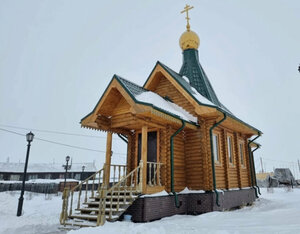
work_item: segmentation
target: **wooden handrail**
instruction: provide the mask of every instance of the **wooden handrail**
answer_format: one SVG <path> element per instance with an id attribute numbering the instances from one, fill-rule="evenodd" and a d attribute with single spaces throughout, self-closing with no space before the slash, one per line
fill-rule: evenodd
<path id="1" fill-rule="evenodd" d="M 80 188 L 80 185 L 84 185 L 82 184 L 87 183 L 88 185 L 88 181 L 97 174 L 104 170 L 103 168 L 101 169 L 95 173 L 93 174 L 89 177 L 77 185 L 71 189 L 71 192 L 75 191 L 79 186 Z"/>
<path id="2" fill-rule="evenodd" d="M 88 193 L 90 193 L 90 196 L 93 197 L 95 196 L 95 191 L 99 192 L 100 195 L 101 191 L 101 186 L 103 185 L 104 181 L 104 177 L 105 165 L 104 167 L 87 178 L 71 189 L 65 188 L 63 195 L 63 199 L 62 210 L 61 214 L 60 219 L 61 224 L 65 224 L 66 220 L 67 220 L 68 216 L 72 215 L 73 209 L 73 205 L 74 193 L 77 189 L 78 190 L 78 194 L 76 209 L 80 209 L 81 201 L 82 189 L 84 192 L 84 202 L 88 202 Z M 118 177 L 118 183 L 121 177 L 121 173 L 126 173 L 126 165 L 111 165 L 109 166 L 114 168 L 114 172 L 115 174 L 117 169 Z M 92 180 L 91 186 L 91 190 L 89 190 L 89 181 L 90 181 Z M 94 189 L 97 184 L 97 190 Z M 110 181 L 110 178 L 107 180 Z M 85 185 L 85 188 L 82 186 Z M 116 179 L 115 177 L 114 180 Z"/>
<path id="3" fill-rule="evenodd" d="M 114 191 L 118 191 L 117 200 L 117 206 L 116 211 L 119 211 L 121 186 L 123 183 L 125 184 L 124 188 L 126 188 L 128 180 L 129 182 L 130 180 L 130 197 L 132 200 L 132 192 L 134 187 L 137 191 L 141 191 L 142 177 L 142 172 L 143 166 L 142 161 L 141 159 L 139 166 L 133 170 L 128 174 L 122 178 L 115 184 L 110 188 L 105 191 L 104 189 L 100 194 L 99 205 L 99 209 L 97 219 L 97 226 L 105 224 L 104 223 L 106 218 L 105 211 L 107 198 L 110 202 L 109 211 L 109 216 L 111 220 L 112 218 L 112 209 L 113 193 Z M 126 189 L 124 189 L 123 203 L 125 203 L 127 197 L 126 193 Z M 138 178 L 139 176 L 139 183 L 137 183 Z M 134 178 L 136 180 L 133 182 Z"/>

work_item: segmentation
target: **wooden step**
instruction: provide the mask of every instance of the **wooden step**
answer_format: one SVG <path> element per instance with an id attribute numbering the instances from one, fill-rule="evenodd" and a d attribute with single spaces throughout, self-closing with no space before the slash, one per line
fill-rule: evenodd
<path id="1" fill-rule="evenodd" d="M 90 202 L 82 203 L 84 205 L 90 206 L 89 205 L 93 207 L 99 207 L 99 202 L 97 201 L 88 201 Z M 119 205 L 132 204 L 132 200 L 126 200 L 125 202 L 123 201 L 119 201 Z M 114 202 L 107 201 L 106 204 L 106 206 L 112 204 L 113 206 L 118 204 L 118 202 L 116 201 L 112 201 Z"/>
<path id="2" fill-rule="evenodd" d="M 97 215 L 81 214 L 71 214 L 73 215 L 69 216 L 69 218 L 74 219 L 86 220 L 93 221 L 97 221 Z"/>
<path id="3" fill-rule="evenodd" d="M 119 203 L 119 204 L 130 203 L 138 197 L 136 196 L 134 197 L 126 197 L 126 199 L 124 198 L 119 198 Z M 95 200 L 90 200 L 86 202 L 81 203 L 84 205 L 95 206 L 99 206 L 99 200 L 93 199 Z M 110 199 L 106 199 L 106 204 L 111 204 L 109 203 L 116 204 L 118 203 L 118 199 L 117 198 L 114 198 Z"/>
<path id="4" fill-rule="evenodd" d="M 92 222 L 84 220 L 80 220 L 68 219 L 70 220 L 66 221 L 65 226 L 71 226 L 73 227 L 74 226 L 79 228 L 72 228 L 65 227 L 64 229 L 70 230 L 74 230 L 75 229 L 75 230 L 82 227 L 97 227 L 96 222 Z"/>
<path id="5" fill-rule="evenodd" d="M 87 220 L 90 221 L 97 221 L 97 217 L 98 217 L 97 215 L 81 214 L 74 214 L 70 216 L 69 215 L 69 220 L 70 219 L 76 220 L 73 222 L 79 224 L 77 223 L 81 221 L 83 222 Z M 114 220 L 118 219 L 123 212 L 118 212 L 118 214 L 112 214 L 112 218 L 109 217 L 109 211 L 107 211 L 105 216 L 106 216 L 106 220 Z M 70 223 L 70 221 L 65 221 Z"/>
<path id="6" fill-rule="evenodd" d="M 135 190 L 132 191 L 128 190 L 124 190 L 126 191 L 122 190 L 118 191 L 119 190 L 115 190 L 112 192 L 113 195 L 117 194 L 122 195 L 126 194 L 128 196 L 130 194 L 136 195 L 141 193 Z M 99 193 L 97 191 L 96 193 L 96 197 L 99 197 Z M 110 194 L 112 193 L 110 192 L 106 194 L 109 196 L 112 195 Z"/>
<path id="7" fill-rule="evenodd" d="M 112 199 L 110 195 L 105 199 L 107 200 L 116 199 L 120 198 L 118 199 L 124 199 L 125 197 L 124 195 L 114 195 L 116 194 L 112 195 Z M 126 195 L 126 199 L 132 198 L 133 199 L 137 198 L 139 196 L 136 194 L 132 194 L 131 197 L 129 193 L 128 195 Z M 91 200 L 95 200 L 99 201 L 100 199 L 100 197 L 98 196 L 96 197 L 91 198 Z"/>
<path id="8" fill-rule="evenodd" d="M 91 212 L 89 213 L 93 212 L 98 213 L 99 211 L 99 209 L 97 208 L 79 208 L 81 209 L 76 209 L 76 211 L 83 212 Z M 113 213 L 114 212 L 123 212 L 126 210 L 120 206 L 118 211 L 117 208 L 113 208 L 111 209 Z M 104 210 L 109 212 L 110 210 L 110 208 L 107 208 Z"/>

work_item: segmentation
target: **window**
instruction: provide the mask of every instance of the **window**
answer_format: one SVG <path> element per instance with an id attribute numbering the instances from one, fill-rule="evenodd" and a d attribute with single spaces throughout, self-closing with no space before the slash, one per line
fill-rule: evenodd
<path id="1" fill-rule="evenodd" d="M 244 149 L 243 144 L 244 143 L 239 143 L 239 147 L 240 155 L 241 165 L 245 166 L 244 165 L 244 152 L 243 147 Z"/>
<path id="2" fill-rule="evenodd" d="M 219 136 L 217 134 L 213 134 L 213 147 L 214 159 L 217 163 L 218 162 L 220 161 L 219 148 Z"/>
<path id="3" fill-rule="evenodd" d="M 10 180 L 13 181 L 19 181 L 20 179 L 20 175 L 17 175 L 14 174 L 10 175 Z"/>
<path id="4" fill-rule="evenodd" d="M 38 175 L 36 174 L 29 174 L 28 177 L 29 180 L 38 179 Z"/>
<path id="5" fill-rule="evenodd" d="M 81 180 L 81 173 L 77 173 L 76 172 L 75 177 L 74 179 L 79 180 Z"/>
<path id="6" fill-rule="evenodd" d="M 232 137 L 230 136 L 228 136 L 227 139 L 228 154 L 229 159 L 229 163 L 233 164 L 233 157 L 232 142 Z"/>

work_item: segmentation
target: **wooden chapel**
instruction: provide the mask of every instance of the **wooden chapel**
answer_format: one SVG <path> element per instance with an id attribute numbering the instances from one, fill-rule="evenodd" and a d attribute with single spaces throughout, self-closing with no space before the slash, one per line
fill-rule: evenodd
<path id="1" fill-rule="evenodd" d="M 257 190 L 252 148 L 257 149 L 260 145 L 249 139 L 258 138 L 261 134 L 260 130 L 244 122 L 227 109 L 219 100 L 205 72 L 200 63 L 198 50 L 200 43 L 198 35 L 190 29 L 188 11 L 193 8 L 187 5 L 184 10 L 187 15 L 187 22 L 186 31 L 181 35 L 179 43 L 183 54 L 183 63 L 181 69 L 177 72 L 158 61 L 142 87 L 115 74 L 93 110 L 80 121 L 83 127 L 107 132 L 106 161 L 99 178 L 103 177 L 102 185 L 98 184 L 98 198 L 93 194 L 93 198 L 99 203 L 96 207 L 99 212 L 92 213 L 87 210 L 79 214 L 87 216 L 94 214 L 98 225 L 104 224 L 105 215 L 109 216 L 108 220 L 113 220 L 115 215 L 119 220 L 124 214 L 132 214 L 132 220 L 138 222 L 150 221 L 174 214 L 204 213 L 215 210 L 222 210 L 249 204 L 253 202 L 257 196 Z M 127 165 L 111 165 L 112 134 L 117 134 L 127 142 Z M 126 194 L 131 191 L 132 198 L 121 212 L 113 214 L 111 202 L 118 201 L 123 196 L 123 201 L 127 199 Z M 113 197 L 114 191 L 118 191 L 118 198 Z M 106 211 L 107 204 L 110 204 L 110 213 Z M 86 219 L 90 221 L 94 218 Z"/>

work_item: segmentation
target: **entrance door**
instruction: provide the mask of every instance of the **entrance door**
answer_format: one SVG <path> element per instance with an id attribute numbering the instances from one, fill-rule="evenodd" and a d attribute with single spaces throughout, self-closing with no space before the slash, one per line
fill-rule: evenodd
<path id="1" fill-rule="evenodd" d="M 147 162 L 157 162 L 157 133 L 156 131 L 154 132 L 148 132 L 148 136 L 147 153 Z M 141 159 L 141 134 L 142 133 L 138 134 L 138 165 Z M 154 173 L 154 169 L 153 167 L 150 173 L 149 169 L 147 165 L 147 181 L 148 183 L 150 174 L 151 172 L 151 177 L 153 180 Z"/>

